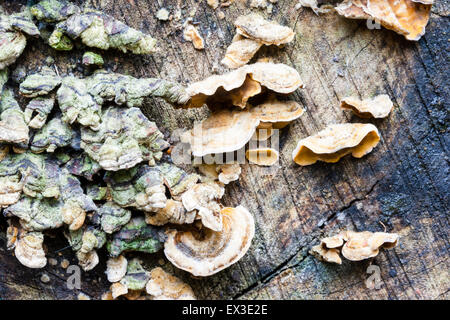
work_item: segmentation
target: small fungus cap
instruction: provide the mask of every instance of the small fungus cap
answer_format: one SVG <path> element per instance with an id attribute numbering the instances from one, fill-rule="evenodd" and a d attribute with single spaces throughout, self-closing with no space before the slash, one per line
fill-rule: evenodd
<path id="1" fill-rule="evenodd" d="M 345 245 L 342 248 L 342 255 L 347 259 L 353 261 L 358 261 L 366 259 L 377 256 L 379 252 L 379 248 L 383 247 L 387 248 L 391 248 L 396 246 L 399 238 L 399 234 L 393 234 L 381 232 L 372 233 L 367 231 L 363 232 L 359 232 L 347 231 L 344 236 L 346 241 Z"/>
<path id="2" fill-rule="evenodd" d="M 221 62 L 221 63 L 229 68 L 235 69 L 243 66 L 248 63 L 260 48 L 263 44 L 255 40 L 248 39 L 238 36 L 233 39 L 233 41 L 227 49 L 224 57 Z"/>
<path id="3" fill-rule="evenodd" d="M 353 96 L 342 99 L 340 105 L 342 109 L 348 109 L 353 111 L 358 117 L 365 118 L 386 118 L 391 111 L 393 107 L 393 103 L 388 95 L 383 94 L 370 99 L 361 100 Z"/>
<path id="4" fill-rule="evenodd" d="M 322 261 L 328 262 L 331 263 L 342 264 L 342 260 L 339 254 L 339 250 L 337 249 L 332 249 L 324 248 L 323 244 L 319 244 L 311 248 L 310 253 L 318 259 Z"/>
<path id="5" fill-rule="evenodd" d="M 386 28 L 394 31 L 404 36 L 408 40 L 418 41 L 425 32 L 425 28 L 428 23 L 433 1 L 429 0 L 352 0 L 340 4 L 336 7 L 336 11 L 342 16 L 353 19 L 376 19 Z"/>
<path id="6" fill-rule="evenodd" d="M 281 25 L 274 21 L 265 20 L 261 15 L 253 13 L 248 15 L 238 17 L 235 22 L 236 29 L 237 33 L 247 38 L 255 40 L 267 45 L 279 45 L 287 43 L 293 40 L 295 33 L 291 28 Z"/>
<path id="7" fill-rule="evenodd" d="M 43 248 L 43 243 L 44 237 L 42 233 L 36 232 L 31 232 L 23 235 L 19 240 L 16 245 L 15 250 L 15 255 L 21 264 L 29 268 L 43 268 L 47 264 L 47 260 Z"/>
<path id="8" fill-rule="evenodd" d="M 108 280 L 108 281 L 113 283 L 119 281 L 126 275 L 128 263 L 127 259 L 122 255 L 121 255 L 116 258 L 109 258 L 107 262 L 107 269 L 105 273 L 106 273 Z"/>
<path id="9" fill-rule="evenodd" d="M 329 126 L 315 135 L 308 137 L 299 141 L 297 146 L 292 154 L 293 160 L 298 164 L 303 166 L 313 164 L 318 160 L 326 162 L 334 163 L 344 156 L 350 153 L 356 158 L 360 158 L 370 152 L 377 145 L 380 140 L 380 136 L 378 130 L 374 125 L 370 124 L 347 123 L 345 124 L 335 124 Z"/>
<path id="10" fill-rule="evenodd" d="M 269 166 L 274 165 L 277 161 L 278 163 L 279 155 L 278 151 L 272 148 L 257 148 L 255 149 L 250 149 L 246 151 L 246 157 L 249 162 L 255 164 L 262 166 Z"/>
<path id="11" fill-rule="evenodd" d="M 223 219 L 221 215 L 221 208 L 217 200 L 221 199 L 224 193 L 224 188 L 213 182 L 214 183 L 201 183 L 197 184 L 183 194 L 181 197 L 183 205 L 187 211 L 198 210 L 198 215 L 202 222 L 203 226 L 215 231 L 221 231 L 223 227 L 222 223 Z"/>
<path id="12" fill-rule="evenodd" d="M 150 279 L 146 286 L 146 292 L 152 296 L 154 300 L 196 300 L 195 295 L 191 287 L 182 281 L 178 278 L 166 272 L 162 268 L 158 267 L 151 270 L 150 275 Z"/>
<path id="13" fill-rule="evenodd" d="M 246 66 L 248 70 L 247 72 L 251 75 L 252 79 L 258 82 L 264 87 L 277 93 L 288 94 L 293 92 L 299 88 L 303 88 L 303 83 L 298 72 L 295 69 L 284 64 L 267 62 L 257 62 L 257 63 Z"/>

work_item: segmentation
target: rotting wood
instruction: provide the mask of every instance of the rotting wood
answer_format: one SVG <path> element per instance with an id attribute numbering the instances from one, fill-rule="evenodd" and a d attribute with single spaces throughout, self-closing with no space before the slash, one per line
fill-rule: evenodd
<path id="1" fill-rule="evenodd" d="M 160 77 L 185 83 L 201 80 L 215 72 L 223 73 L 225 69 L 219 64 L 234 34 L 233 22 L 240 15 L 256 11 L 295 30 L 295 40 L 284 48 L 262 47 L 252 61 L 264 57 L 287 64 L 298 70 L 307 88 L 295 92 L 293 98 L 307 109 L 304 115 L 282 131 L 280 137 L 280 165 L 272 171 L 252 165 L 243 165 L 241 179 L 230 184 L 223 201 L 226 206 L 244 205 L 255 216 L 256 234 L 249 252 L 240 262 L 214 276 L 198 280 L 170 265 L 161 253 L 141 256 L 149 267 L 164 262 L 161 267 L 190 284 L 198 298 L 341 299 L 448 299 L 449 278 L 448 203 L 448 114 L 446 103 L 449 99 L 447 53 L 450 45 L 446 40 L 449 28 L 449 0 L 443 0 L 434 5 L 426 33 L 419 42 L 409 42 L 390 30 L 368 30 L 364 21 L 347 20 L 333 13 L 317 15 L 307 8 L 294 11 L 295 1 L 280 0 L 273 7 L 272 13 L 250 8 L 240 1 L 223 10 L 225 18 L 219 19 L 218 14 L 203 1 L 186 0 L 184 18 L 189 10 L 196 9 L 193 20 L 198 21 L 200 30 L 205 39 L 205 50 L 196 51 L 190 43 L 183 40 L 182 28 L 176 30 L 171 23 L 157 20 L 156 13 L 160 8 L 157 1 L 141 0 L 94 0 L 86 2 L 135 28 L 148 32 L 158 38 L 162 51 L 150 56 L 136 57 L 111 51 L 103 53 L 105 68 L 139 77 Z M 291 153 L 298 139 L 316 133 L 330 123 L 359 122 L 358 118 L 340 110 L 339 100 L 347 95 L 368 96 L 386 92 L 394 102 L 394 109 L 387 119 L 367 121 L 376 125 L 384 138 L 372 153 L 361 159 L 345 158 L 336 164 L 319 163 L 308 167 L 299 167 L 292 162 Z M 67 289 L 65 281 L 69 275 L 59 265 L 64 256 L 74 264 L 76 260 L 70 249 L 54 253 L 67 245 L 63 237 L 49 240 L 49 257 L 58 259 L 58 265 L 36 271 L 25 268 L 6 250 L 4 240 L 0 240 L 0 298 L 75 299 L 80 291 Z M 387 231 L 400 233 L 400 245 L 393 250 L 381 252 L 374 260 L 359 263 L 345 262 L 340 267 L 320 262 L 307 254 L 307 250 L 321 238 L 345 229 L 383 231 L 380 221 L 387 226 Z M 31 70 L 42 64 L 48 55 L 52 56 L 61 75 L 73 70 L 81 76 L 83 69 L 78 65 L 84 50 L 69 53 L 53 51 L 40 40 L 31 39 L 17 64 L 26 64 Z M 168 134 L 175 128 L 192 126 L 194 121 L 203 119 L 208 113 L 207 109 L 175 110 L 162 100 L 148 100 L 144 110 Z M 101 264 L 92 271 L 82 274 L 82 292 L 97 299 L 108 287 L 105 271 L 106 256 L 100 256 Z M 378 290 L 368 290 L 364 284 L 368 263 L 379 265 L 383 286 Z M 0 1 L 8 12 L 18 11 L 18 6 L 28 1 L 23 0 L 15 2 Z M 44 271 L 51 277 L 46 285 L 39 280 Z M 5 225 L 4 219 L 0 218 L 3 233 Z M 173 7 L 182 2 L 173 0 Z"/>

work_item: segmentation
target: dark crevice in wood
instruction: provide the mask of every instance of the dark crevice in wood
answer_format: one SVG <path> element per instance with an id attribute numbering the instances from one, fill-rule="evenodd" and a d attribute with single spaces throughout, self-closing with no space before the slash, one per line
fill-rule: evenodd
<path id="1" fill-rule="evenodd" d="M 379 183 L 382 179 L 379 179 L 373 184 L 369 190 L 364 196 L 360 198 L 356 198 L 349 202 L 349 204 L 345 206 L 341 207 L 337 210 L 333 211 L 331 215 L 319 226 L 320 229 L 324 229 L 331 221 L 333 221 L 336 216 L 340 213 L 346 210 L 347 210 L 356 204 L 357 202 L 365 200 L 374 190 L 375 188 Z"/>
<path id="2" fill-rule="evenodd" d="M 288 269 L 294 268 L 301 264 L 307 256 L 307 254 L 302 255 L 301 260 L 292 265 L 289 265 L 290 262 L 297 257 L 302 250 L 310 246 L 310 244 L 300 247 L 294 254 L 287 258 L 284 262 L 279 265 L 268 274 L 260 280 L 254 283 L 248 287 L 241 291 L 232 298 L 234 300 L 238 299 L 258 287 L 268 283 L 275 277 L 282 273 L 284 271 Z"/>

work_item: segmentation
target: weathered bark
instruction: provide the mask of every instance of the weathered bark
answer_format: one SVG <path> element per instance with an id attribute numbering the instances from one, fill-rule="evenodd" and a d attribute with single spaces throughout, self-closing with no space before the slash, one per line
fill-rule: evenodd
<path id="1" fill-rule="evenodd" d="M 249 299 L 438 299 L 449 298 L 448 184 L 448 129 L 449 73 L 448 62 L 449 0 L 438 1 L 434 7 L 425 36 L 418 42 L 409 42 L 392 31 L 367 29 L 364 21 L 347 20 L 332 13 L 318 16 L 308 9 L 294 10 L 295 1 L 280 0 L 274 6 L 271 14 L 261 11 L 265 16 L 296 29 L 296 40 L 283 48 L 263 47 L 255 58 L 267 57 L 297 68 L 307 87 L 298 91 L 292 96 L 307 109 L 307 113 L 281 132 L 279 167 L 270 172 L 254 165 L 244 165 L 241 179 L 229 185 L 223 204 L 233 206 L 241 204 L 252 212 L 256 221 L 256 235 L 250 250 L 239 263 L 212 277 L 197 280 L 170 265 L 162 254 L 142 255 L 148 266 L 160 264 L 191 284 L 199 298 L 226 299 L 234 298 Z M 139 77 L 156 76 L 187 83 L 205 78 L 215 71 L 225 72 L 219 63 L 234 34 L 233 22 L 239 15 L 254 11 L 242 0 L 224 9 L 225 19 L 219 20 L 217 12 L 206 5 L 206 1 L 95 0 L 88 3 L 136 28 L 152 34 L 159 40 L 161 51 L 153 56 L 138 57 L 110 51 L 104 54 L 107 68 Z M 374 123 L 380 130 L 382 140 L 372 153 L 361 159 L 346 157 L 336 164 L 318 164 L 302 168 L 291 161 L 291 153 L 299 139 L 323 129 L 327 124 L 345 122 L 361 122 L 358 118 L 340 110 L 339 99 L 348 95 L 368 96 L 376 93 L 388 93 L 394 102 L 394 110 L 387 119 L 363 121 Z M 371 261 L 345 263 L 339 267 L 318 261 L 306 252 L 323 237 L 345 229 L 383 231 L 382 222 L 389 231 L 401 234 L 400 245 L 393 250 L 383 251 Z M 47 266 L 45 270 L 30 270 L 20 265 L 4 248 L 4 243 L 0 240 L 0 298 L 76 298 L 78 291 L 68 290 L 65 285 L 66 274 L 60 266 Z M 189 110 L 175 110 L 162 100 L 147 100 L 145 113 L 167 132 L 179 127 L 188 127 L 208 113 L 205 109 Z M 195 17 L 206 43 L 205 51 L 196 51 L 190 43 L 183 40 L 181 28 L 176 29 L 173 22 L 157 21 L 155 14 L 161 6 L 172 11 L 182 5 L 184 18 L 195 8 Z M 67 73 L 81 57 L 83 50 L 67 53 L 56 52 L 38 40 L 31 40 L 18 63 L 33 68 L 41 64 L 47 55 L 54 57 L 60 73 Z M 93 298 L 98 298 L 107 287 L 103 264 L 83 276 L 82 291 Z M 383 284 L 380 290 L 367 289 L 364 283 L 369 262 L 381 268 Z M 49 257 L 63 259 L 54 251 L 67 245 L 62 239 L 50 240 Z M 39 280 L 43 271 L 50 275 L 51 283 L 43 284 Z M 76 260 L 70 249 L 62 252 L 62 257 L 69 257 L 74 264 Z M 9 10 L 17 10 L 17 4 L 0 1 Z"/>

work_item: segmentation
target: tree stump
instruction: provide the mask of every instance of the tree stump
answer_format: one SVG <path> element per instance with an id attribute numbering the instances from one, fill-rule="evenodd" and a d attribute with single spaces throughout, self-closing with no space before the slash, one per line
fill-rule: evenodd
<path id="1" fill-rule="evenodd" d="M 214 10 L 204 1 L 185 0 L 92 0 L 85 3 L 109 14 L 135 28 L 152 35 L 158 39 L 160 51 L 153 55 L 137 56 L 112 50 L 103 53 L 106 69 L 139 77 L 159 77 L 187 84 L 227 70 L 219 64 L 235 33 L 233 23 L 238 16 L 252 12 L 258 12 L 296 30 L 295 40 L 283 48 L 263 47 L 252 61 L 262 58 L 284 63 L 299 71 L 306 88 L 297 90 L 292 97 L 307 109 L 304 115 L 280 132 L 280 163 L 271 170 L 248 164 L 243 165 L 241 179 L 228 185 L 223 203 L 228 206 L 244 205 L 253 214 L 256 224 L 256 234 L 250 250 L 237 264 L 211 277 L 195 278 L 171 265 L 162 253 L 139 255 L 149 267 L 159 265 L 189 283 L 199 298 L 208 299 L 449 299 L 449 195 L 448 136 L 449 69 L 448 64 L 449 0 L 438 1 L 433 7 L 426 33 L 419 42 L 406 41 L 402 36 L 383 28 L 369 31 L 365 21 L 349 20 L 332 13 L 316 15 L 308 8 L 295 9 L 296 1 L 280 0 L 273 5 L 272 11 L 251 8 L 246 1 L 235 1 L 230 6 Z M 21 265 L 5 247 L 5 219 L 0 216 L 0 299 L 76 299 L 80 291 L 96 300 L 109 288 L 105 273 L 106 252 L 100 254 L 101 263 L 94 270 L 82 274 L 81 290 L 69 290 L 65 284 L 69 275 L 60 263 L 64 257 L 76 265 L 76 258 L 62 235 L 46 240 L 49 258 L 57 259 L 58 265 L 48 264 L 43 270 L 31 270 Z M 359 160 L 348 156 L 335 164 L 320 163 L 302 168 L 292 161 L 291 154 L 298 140 L 319 131 L 329 124 L 343 122 L 369 122 L 376 125 L 382 136 L 380 144 L 368 155 Z M 396 232 L 401 236 L 399 245 L 392 250 L 382 251 L 375 259 L 359 262 L 346 261 L 340 266 L 320 262 L 307 253 L 321 238 L 346 229 L 384 231 L 383 223 L 388 232 Z M 40 39 L 31 39 L 16 65 L 23 65 L 32 70 L 45 63 L 46 57 L 51 56 L 60 74 L 72 73 L 82 76 L 85 71 L 79 63 L 85 48 L 78 42 L 76 50 L 69 52 L 56 52 Z M 189 128 L 208 114 L 207 108 L 188 110 L 175 109 L 160 99 L 147 99 L 144 109 L 147 116 L 156 123 L 167 136 L 176 128 Z M 394 102 L 394 108 L 388 118 L 379 120 L 362 120 L 340 109 L 338 100 L 349 95 L 365 97 L 386 92 Z M 200 51 L 184 40 L 182 22 L 191 15 L 205 40 L 205 49 Z M 370 275 L 365 272 L 370 263 L 380 267 L 382 283 L 381 289 L 368 289 L 364 282 Z M 181 9 L 183 21 L 158 21 L 155 14 L 162 6 L 172 14 Z M 7 12 L 18 11 L 27 1 L 0 1 Z M 40 279 L 44 272 L 51 280 L 44 284 Z M 219 11 L 224 12 L 224 18 L 220 19 Z"/>

